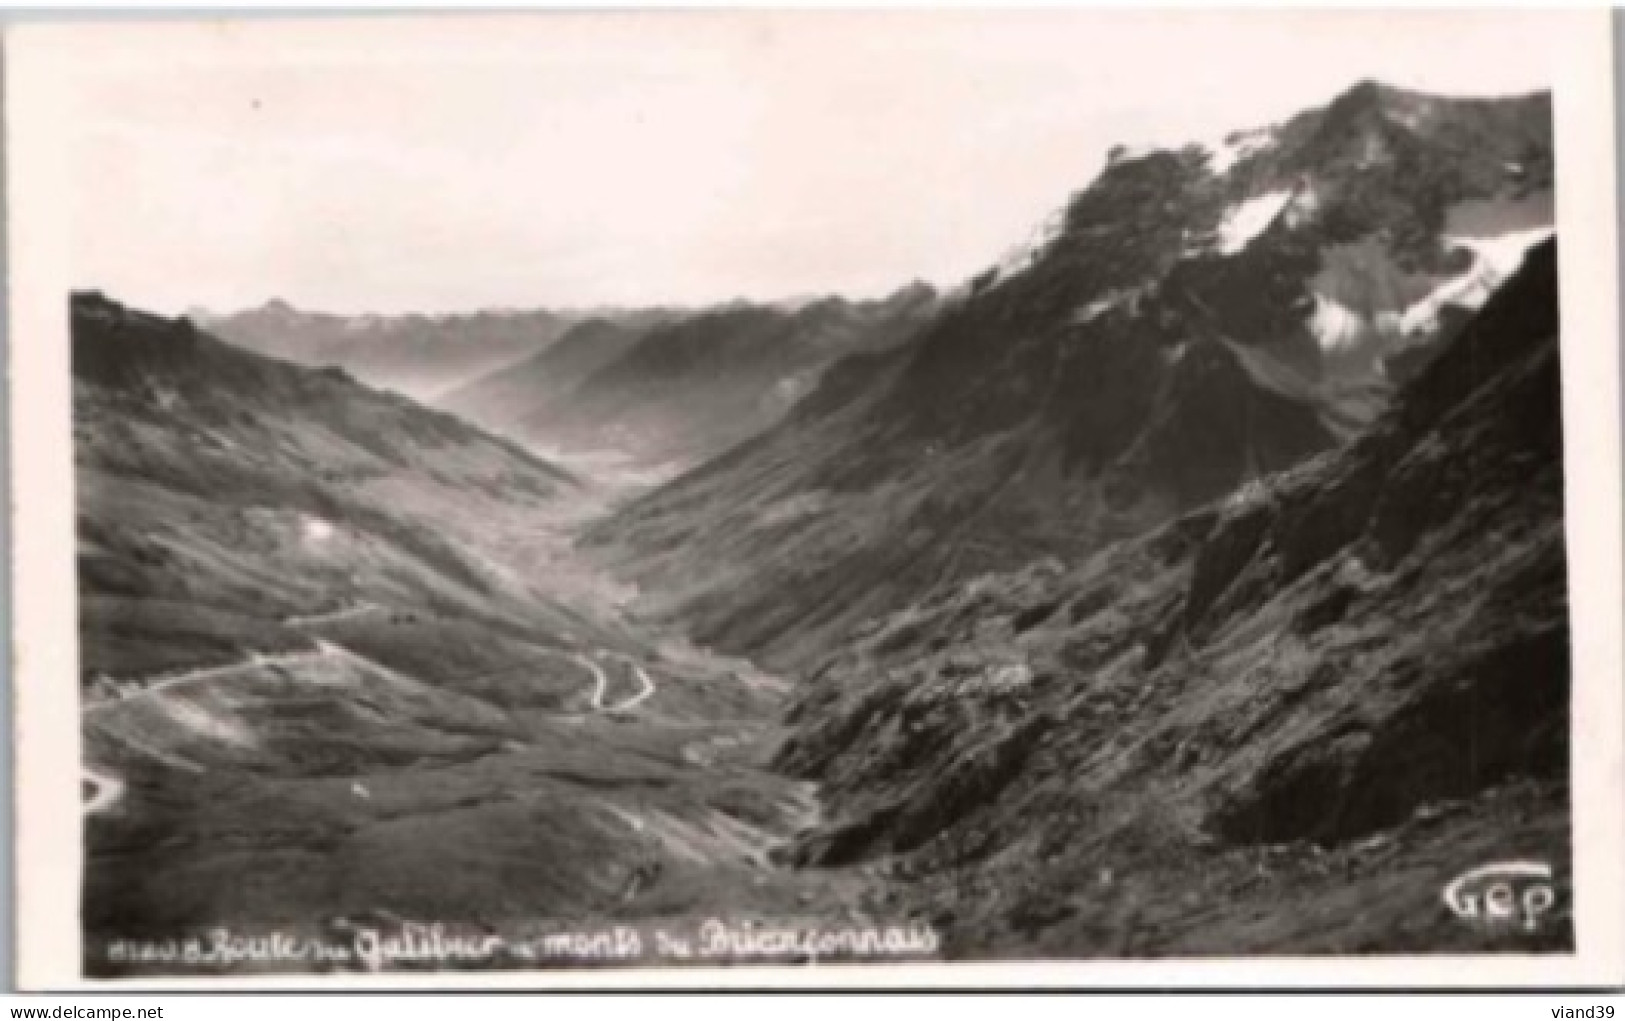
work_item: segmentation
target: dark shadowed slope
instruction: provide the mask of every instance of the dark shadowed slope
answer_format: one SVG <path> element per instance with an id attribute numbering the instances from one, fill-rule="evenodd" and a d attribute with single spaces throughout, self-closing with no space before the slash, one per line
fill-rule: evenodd
<path id="1" fill-rule="evenodd" d="M 544 310 L 516 312 L 494 311 L 449 315 L 346 315 L 300 310 L 278 299 L 257 308 L 221 315 L 203 313 L 194 317 L 201 326 L 234 344 L 264 354 L 314 366 L 340 366 L 365 382 L 425 399 L 457 387 L 477 377 L 530 356 L 562 336 L 573 322 L 568 314 Z"/>
<path id="2" fill-rule="evenodd" d="M 950 953 L 1052 957 L 1559 948 L 1570 946 L 1568 793 L 1570 660 L 1565 561 L 1555 245 L 1548 242 L 1353 446 L 1311 460 L 1070 568 L 1053 561 L 948 587 L 864 629 L 855 644 L 826 660 L 799 694 L 781 767 L 823 784 L 827 822 L 801 844 L 799 860 L 830 865 L 872 861 L 910 890 L 902 896 L 949 932 Z M 1445 883 L 1487 860 L 1541 860 L 1555 867 L 1559 909 L 1536 925 L 1473 926 L 1450 914 L 1439 898 Z"/>
<path id="3" fill-rule="evenodd" d="M 956 295 L 904 348 L 839 363 L 785 421 L 762 436 L 631 504 L 587 537 L 587 545 L 644 590 L 647 612 L 688 622 L 698 639 L 784 666 L 805 663 L 869 616 L 899 607 L 940 582 L 1026 562 L 1037 555 L 1081 556 L 1159 524 L 1243 484 L 1346 441 L 1382 411 L 1396 382 L 1416 373 L 1550 227 L 1550 117 L 1547 97 L 1462 102 L 1363 85 L 1276 128 L 1239 133 L 1219 148 L 1115 154 L 1097 180 L 1072 199 L 1043 236 Z"/>

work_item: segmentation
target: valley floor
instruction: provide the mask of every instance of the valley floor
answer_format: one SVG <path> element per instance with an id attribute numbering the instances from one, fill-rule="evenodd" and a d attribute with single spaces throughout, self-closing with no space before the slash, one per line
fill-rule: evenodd
<path id="1" fill-rule="evenodd" d="M 558 535 L 552 535 L 553 571 L 538 581 L 584 622 L 567 633 L 505 634 L 484 622 L 370 600 L 310 609 L 280 622 L 308 638 L 308 647 L 152 677 L 110 679 L 84 706 L 87 869 L 84 888 L 85 968 L 94 975 L 415 968 L 590 967 L 596 965 L 838 958 L 866 931 L 886 932 L 866 869 L 801 870 L 780 866 L 776 850 L 818 818 L 815 788 L 766 770 L 787 684 L 627 619 L 582 565 L 560 568 Z"/>
<path id="2" fill-rule="evenodd" d="M 1555 953 L 1572 947 L 1569 792 L 1559 779 L 1508 779 L 1390 816 L 1348 839 L 1205 833 L 1188 824 L 1190 766 L 1171 767 L 1166 783 L 1116 785 L 1090 773 L 1124 741 L 1154 760 L 1154 745 L 1133 735 L 1157 722 L 1155 683 L 1113 683 L 1138 658 L 1110 652 L 1134 636 L 1111 617 L 1096 634 L 1055 608 L 1091 597 L 1072 576 L 998 609 L 973 587 L 954 596 L 978 602 L 978 641 L 938 654 L 908 612 L 857 643 L 905 649 L 925 667 L 982 676 L 959 658 L 995 643 L 1000 619 L 1026 622 L 1005 636 L 1035 659 L 1050 639 L 1104 662 L 1032 691 L 1055 700 L 1056 734 L 999 723 L 1007 709 L 1025 720 L 1027 684 L 939 699 L 894 656 L 845 662 L 845 675 L 788 680 L 693 645 L 675 627 L 640 618 L 633 594 L 577 554 L 569 540 L 625 491 L 611 483 L 546 521 L 484 518 L 459 534 L 468 551 L 547 608 L 533 627 L 380 597 L 344 597 L 275 618 L 303 644 L 157 675 L 105 678 L 85 701 L 85 969 L 91 976 L 518 969 L 941 959 L 1119 959 L 1286 954 Z M 1464 923 L 1440 892 L 1464 868 L 1521 855 L 1557 864 L 1551 909 L 1537 927 Z M 1260 669 L 1281 667 L 1280 633 L 1249 635 Z M 1268 709 L 1256 683 L 1207 687 L 1232 693 L 1243 716 Z M 1109 577 L 1148 591 L 1184 578 L 1135 568 Z M 820 710 L 792 704 L 823 686 L 834 700 Z M 863 799 L 892 785 L 901 793 L 878 807 Z M 808 768 L 809 734 L 830 762 Z M 934 613 L 955 620 L 955 602 L 938 600 Z M 1119 592 L 1101 604 L 1135 611 Z"/>

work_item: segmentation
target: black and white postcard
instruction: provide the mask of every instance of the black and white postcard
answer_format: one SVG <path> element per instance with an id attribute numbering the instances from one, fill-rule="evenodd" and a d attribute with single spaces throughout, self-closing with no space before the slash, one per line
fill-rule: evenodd
<path id="1" fill-rule="evenodd" d="M 1622 940 L 1619 426 L 1612 85 L 1607 12 L 726 11 L 78 22 L 13 28 L 5 39 L 21 980 L 34 986 L 1215 985 L 1508 985 L 1619 981 Z"/>

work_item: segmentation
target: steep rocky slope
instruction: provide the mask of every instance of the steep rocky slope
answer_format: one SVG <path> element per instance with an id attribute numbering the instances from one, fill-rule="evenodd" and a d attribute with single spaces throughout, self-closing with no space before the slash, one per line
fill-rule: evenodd
<path id="1" fill-rule="evenodd" d="M 1037 555 L 1082 556 L 1163 523 L 1244 484 L 1346 442 L 1382 412 L 1396 383 L 1417 373 L 1550 225 L 1550 101 L 1543 95 L 1503 100 L 1448 100 L 1365 84 L 1280 126 L 1237 134 L 1220 147 L 1114 154 L 1096 181 L 1072 199 L 1036 243 L 970 282 L 905 346 L 839 362 L 778 427 L 630 505 L 587 537 L 587 545 L 646 592 L 645 613 L 689 622 L 698 639 L 787 668 L 804 665 L 866 618 L 903 605 L 940 582 L 1025 563 Z"/>
<path id="2" fill-rule="evenodd" d="M 365 382 L 420 398 L 432 397 L 500 367 L 519 361 L 547 347 L 573 325 L 570 315 L 544 310 L 518 312 L 499 311 L 454 315 L 342 315 L 296 309 L 285 301 L 273 300 L 260 307 L 227 314 L 198 313 L 191 317 L 202 327 L 232 343 L 256 352 L 317 367 L 340 366 Z"/>
<path id="3" fill-rule="evenodd" d="M 943 926 L 953 955 L 1069 956 L 1557 948 L 1568 945 L 1569 644 L 1564 543 L 1556 250 L 1547 242 L 1402 392 L 1393 408 L 1348 448 L 1315 458 L 1070 567 L 1053 560 L 939 589 L 910 608 L 874 622 L 799 689 L 780 767 L 822 784 L 826 822 L 803 839 L 795 860 L 820 866 L 872 862 L 904 887 L 899 899 Z M 1558 907 L 1538 925 L 1474 926 L 1448 913 L 1438 893 L 1453 877 L 1485 861 L 1529 857 L 1555 866 Z"/>

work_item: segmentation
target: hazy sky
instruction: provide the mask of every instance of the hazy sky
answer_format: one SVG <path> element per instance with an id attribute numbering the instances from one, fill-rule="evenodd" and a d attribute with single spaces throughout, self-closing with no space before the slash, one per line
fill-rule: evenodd
<path id="1" fill-rule="evenodd" d="M 1329 98 L 1361 77 L 1449 94 L 1507 94 L 1547 87 L 1557 55 L 1549 15 L 1452 12 L 1193 14 L 1054 11 L 1045 13 L 737 14 L 562 14 L 510 17 L 130 26 L 54 36 L 78 105 L 70 120 L 75 281 L 155 310 L 244 308 L 278 295 L 303 308 L 385 311 L 697 302 L 824 292 L 875 295 L 918 277 L 950 286 L 990 264 L 1097 172 L 1111 144 L 1177 143 L 1274 121 Z"/>

